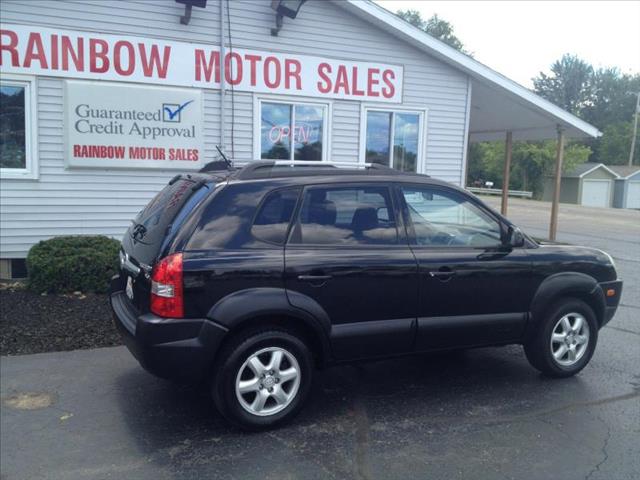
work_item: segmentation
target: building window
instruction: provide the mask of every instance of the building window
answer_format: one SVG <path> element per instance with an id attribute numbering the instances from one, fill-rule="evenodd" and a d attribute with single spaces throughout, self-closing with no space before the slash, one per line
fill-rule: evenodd
<path id="1" fill-rule="evenodd" d="M 37 163 L 35 157 L 35 106 L 33 98 L 34 84 L 33 78 L 15 76 L 4 74 L 0 80 L 0 173 L 3 178 L 35 178 Z"/>
<path id="2" fill-rule="evenodd" d="M 402 171 L 417 172 L 422 170 L 420 163 L 422 155 L 424 112 L 365 109 L 363 118 L 366 123 L 364 145 L 364 162 L 383 164 Z"/>
<path id="3" fill-rule="evenodd" d="M 261 159 L 268 160 L 296 160 L 321 161 L 326 160 L 327 150 L 327 137 L 328 105 L 313 103 L 294 103 L 264 100 L 259 100 L 258 105 L 260 124 L 259 150 Z"/>

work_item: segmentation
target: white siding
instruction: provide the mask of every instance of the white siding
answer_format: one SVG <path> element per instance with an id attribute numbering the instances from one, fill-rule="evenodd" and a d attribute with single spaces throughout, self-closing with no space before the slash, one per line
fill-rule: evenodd
<path id="1" fill-rule="evenodd" d="M 303 5 L 297 20 L 284 19 L 284 26 L 277 38 L 269 35 L 275 19 L 269 1 L 232 0 L 230 13 L 233 46 L 347 59 L 398 64 L 404 65 L 403 108 L 427 109 L 426 166 L 427 174 L 459 184 L 461 180 L 467 98 L 467 80 L 466 76 L 328 2 L 312 1 Z M 62 234 L 104 234 L 120 238 L 129 221 L 175 172 L 127 170 L 64 169 L 63 80 L 39 76 L 37 84 L 38 114 L 38 137 L 40 172 L 38 180 L 2 180 L 0 187 L 0 256 L 4 258 L 23 257 L 31 246 L 39 240 Z M 170 0 L 80 0 L 76 1 L 18 0 L 2 0 L 2 22 L 48 26 L 64 29 L 144 36 L 205 43 L 219 44 L 218 2 L 211 0 L 205 10 L 194 8 L 190 26 L 178 23 L 184 8 Z M 329 158 L 338 161 L 357 161 L 359 152 L 361 102 L 333 100 Z M 253 160 L 253 93 L 236 92 L 234 96 L 235 111 L 234 142 L 235 158 L 240 161 Z M 213 160 L 215 147 L 219 140 L 219 92 L 207 89 L 204 96 L 205 110 L 205 160 Z M 231 96 L 228 91 L 226 98 L 225 141 L 227 150 L 231 151 Z"/>

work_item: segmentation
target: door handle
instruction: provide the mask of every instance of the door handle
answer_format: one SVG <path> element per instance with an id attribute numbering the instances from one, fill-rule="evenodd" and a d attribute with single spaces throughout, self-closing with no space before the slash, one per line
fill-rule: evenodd
<path id="1" fill-rule="evenodd" d="M 301 281 L 311 281 L 309 282 L 318 281 L 325 281 L 330 279 L 333 277 L 330 275 L 300 275 L 296 278 Z"/>
<path id="2" fill-rule="evenodd" d="M 456 273 L 453 271 L 430 271 L 429 273 L 430 277 L 435 278 L 436 278 L 441 281 L 445 282 L 451 279 Z"/>

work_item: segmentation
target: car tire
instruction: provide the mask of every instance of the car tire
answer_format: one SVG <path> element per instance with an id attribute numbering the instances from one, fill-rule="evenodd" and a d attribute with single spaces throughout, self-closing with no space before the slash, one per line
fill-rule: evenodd
<path id="1" fill-rule="evenodd" d="M 296 415 L 306 400 L 312 383 L 313 369 L 313 356 L 306 344 L 292 332 L 274 327 L 248 331 L 235 337 L 221 351 L 211 387 L 214 402 L 218 410 L 228 421 L 245 430 L 261 430 L 275 427 L 288 421 Z"/>
<path id="2" fill-rule="evenodd" d="M 583 369 L 589 362 L 596 348 L 599 327 L 594 313 L 591 307 L 580 299 L 566 298 L 555 303 L 550 307 L 531 338 L 525 343 L 524 348 L 526 356 L 531 365 L 546 375 L 558 378 L 564 378 L 574 375 Z"/>

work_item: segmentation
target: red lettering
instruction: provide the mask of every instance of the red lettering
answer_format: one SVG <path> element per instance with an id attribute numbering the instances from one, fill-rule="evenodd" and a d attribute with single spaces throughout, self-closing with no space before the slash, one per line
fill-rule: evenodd
<path id="1" fill-rule="evenodd" d="M 298 60 L 292 59 L 285 59 L 285 88 L 289 89 L 292 77 L 295 79 L 296 87 L 295 85 L 296 90 L 301 90 L 301 79 L 300 75 L 301 71 L 301 64 Z"/>
<path id="2" fill-rule="evenodd" d="M 330 78 L 328 75 L 332 70 L 331 66 L 327 63 L 321 63 L 318 67 L 318 74 L 322 80 L 317 83 L 317 88 L 320 93 L 329 93 L 332 89 L 332 83 Z"/>
<path id="3" fill-rule="evenodd" d="M 17 49 L 18 39 L 17 34 L 10 30 L 0 30 L 0 67 L 3 63 L 3 56 L 2 51 L 8 51 L 11 59 L 11 66 L 16 67 L 20 67 L 19 61 L 19 57 Z M 3 40 L 4 36 L 8 38 L 10 42 L 6 43 Z"/>
<path id="4" fill-rule="evenodd" d="M 204 75 L 204 82 L 211 82 L 211 78 L 213 73 L 215 83 L 220 83 L 220 71 L 219 67 L 220 61 L 220 54 L 216 51 L 210 52 L 208 60 L 206 59 L 204 50 L 200 49 L 195 49 L 195 75 L 196 81 L 201 81 Z"/>
<path id="5" fill-rule="evenodd" d="M 358 89 L 358 68 L 356 67 L 352 67 L 352 94 L 355 96 L 364 96 L 365 92 L 362 90 Z"/>
<path id="6" fill-rule="evenodd" d="M 251 86 L 255 86 L 257 82 L 256 81 L 256 74 L 257 62 L 261 61 L 262 57 L 258 55 L 245 54 L 245 59 L 249 61 L 250 65 L 250 82 Z"/>
<path id="7" fill-rule="evenodd" d="M 281 78 L 281 72 L 280 61 L 276 57 L 270 56 L 264 60 L 263 74 L 265 85 L 269 88 L 277 88 L 280 86 Z M 272 82 L 270 75 L 270 64 L 274 64 L 275 68 L 275 78 Z"/>
<path id="8" fill-rule="evenodd" d="M 225 56 L 225 78 L 227 82 L 231 85 L 238 85 L 242 80 L 243 71 L 242 64 L 242 58 L 239 54 L 235 52 L 231 52 Z M 235 60 L 235 64 L 232 68 L 231 60 Z M 235 70 L 235 77 L 232 76 Z"/>
<path id="9" fill-rule="evenodd" d="M 26 68 L 31 67 L 31 64 L 34 60 L 39 62 L 41 68 L 45 69 L 49 68 L 45 54 L 44 47 L 40 34 L 34 32 L 29 35 L 29 37 L 26 49 L 26 53 L 23 66 Z"/>
<path id="10" fill-rule="evenodd" d="M 165 160 L 165 149 L 158 147 L 129 147 L 129 158 L 133 160 Z"/>
<path id="11" fill-rule="evenodd" d="M 371 97 L 378 97 L 380 93 L 376 90 L 378 89 L 374 90 L 374 86 L 376 86 L 380 83 L 378 78 L 374 78 L 374 74 L 377 77 L 380 73 L 379 69 L 375 68 L 370 68 L 372 69 L 368 69 L 367 80 L 367 95 Z"/>
<path id="12" fill-rule="evenodd" d="M 117 41 L 114 46 L 114 67 L 116 72 L 121 75 L 126 76 L 130 76 L 134 72 L 135 68 L 135 53 L 133 45 L 127 41 Z M 127 52 L 128 67 L 123 69 L 122 64 L 122 51 L 124 48 Z"/>
<path id="13" fill-rule="evenodd" d="M 125 150 L 125 146 L 114 146 L 92 145 L 79 145 L 77 144 L 73 146 L 73 156 L 77 158 L 124 158 Z"/>
<path id="14" fill-rule="evenodd" d="M 70 39 L 68 36 L 62 36 L 61 41 L 62 69 L 66 72 L 69 68 L 69 57 L 73 61 L 76 71 L 84 72 L 84 40 L 80 36 L 77 40 L 76 49 L 74 49 Z"/>
<path id="15" fill-rule="evenodd" d="M 395 77 L 395 73 L 391 70 L 388 69 L 383 72 L 382 77 L 383 81 L 389 88 L 382 87 L 382 93 L 383 97 L 388 98 L 392 98 L 395 94 L 395 87 L 392 81 Z"/>
<path id="16" fill-rule="evenodd" d="M 138 46 L 140 54 L 143 73 L 145 77 L 153 77 L 155 68 L 157 77 L 162 79 L 166 78 L 168 69 L 171 50 L 171 46 L 164 46 L 163 51 L 162 62 L 160 59 L 160 55 L 158 46 L 154 44 L 151 47 L 150 54 L 147 55 L 146 47 L 143 43 L 139 43 Z"/>
<path id="17" fill-rule="evenodd" d="M 51 38 L 51 58 L 50 56 L 51 68 L 53 70 L 59 70 L 59 62 L 58 39 L 58 35 L 52 33 Z"/>
<path id="18" fill-rule="evenodd" d="M 104 73 L 108 71 L 110 63 L 107 56 L 108 46 L 107 42 L 103 40 L 91 38 L 89 42 L 90 72 L 95 73 Z M 97 60 L 101 60 L 101 65 L 98 67 Z"/>
<path id="19" fill-rule="evenodd" d="M 340 93 L 340 89 L 343 89 L 345 94 L 349 95 L 350 91 L 349 90 L 349 86 L 346 68 L 344 65 L 340 65 L 338 68 L 335 85 L 334 89 L 334 93 L 336 94 Z"/>
<path id="20" fill-rule="evenodd" d="M 199 157 L 199 151 L 196 149 L 183 149 L 169 148 L 169 160 L 194 161 L 198 161 Z"/>

